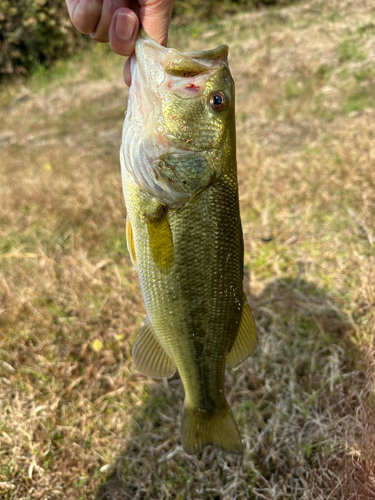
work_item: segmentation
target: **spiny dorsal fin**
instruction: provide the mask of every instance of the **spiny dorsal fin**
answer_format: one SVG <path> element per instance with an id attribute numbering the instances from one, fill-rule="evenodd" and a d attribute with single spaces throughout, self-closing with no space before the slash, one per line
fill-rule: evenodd
<path id="1" fill-rule="evenodd" d="M 130 256 L 132 262 L 134 266 L 136 266 L 137 262 L 135 250 L 134 239 L 132 227 L 129 219 L 127 219 L 126 224 L 126 238 L 127 246 Z"/>
<path id="2" fill-rule="evenodd" d="M 227 363 L 230 368 L 235 368 L 239 366 L 255 349 L 257 342 L 256 326 L 249 306 L 245 294 L 244 295 L 244 300 L 240 325 L 238 333 L 234 344 L 227 356 Z"/>
<path id="3" fill-rule="evenodd" d="M 164 274 L 169 274 L 174 264 L 174 256 L 173 239 L 166 212 L 165 212 L 156 218 L 148 218 L 148 223 L 149 241 L 151 250 L 151 254 L 154 262 L 160 271 Z"/>
<path id="4" fill-rule="evenodd" d="M 175 364 L 172 358 L 167 354 L 163 348 L 147 318 L 139 333 L 136 341 L 133 347 L 132 354 L 133 362 L 136 369 L 143 374 L 155 378 L 167 378 L 172 376 L 176 370 Z"/>

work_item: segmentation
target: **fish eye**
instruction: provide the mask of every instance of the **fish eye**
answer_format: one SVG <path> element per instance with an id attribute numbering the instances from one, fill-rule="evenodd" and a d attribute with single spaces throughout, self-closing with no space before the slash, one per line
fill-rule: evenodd
<path id="1" fill-rule="evenodd" d="M 224 93 L 220 91 L 216 91 L 210 95 L 210 104 L 213 110 L 218 111 L 220 111 L 226 108 L 227 104 L 227 99 Z"/>

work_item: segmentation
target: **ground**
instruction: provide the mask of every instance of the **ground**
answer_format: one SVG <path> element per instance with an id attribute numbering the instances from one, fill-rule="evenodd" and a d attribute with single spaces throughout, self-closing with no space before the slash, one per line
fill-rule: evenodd
<path id="1" fill-rule="evenodd" d="M 47 72 L 40 71 L 26 83 L 3 86 L 0 96 L 0 499 L 86 499 L 107 500 L 140 499 L 375 499 L 374 349 L 375 255 L 375 10 L 370 0 L 305 1 L 290 7 L 238 14 L 227 19 L 171 28 L 170 45 L 182 50 L 202 50 L 226 43 L 230 46 L 230 64 L 236 85 L 238 163 L 241 209 L 245 242 L 245 289 L 257 323 L 260 344 L 253 356 L 227 378 L 227 393 L 242 434 L 245 451 L 242 461 L 207 447 L 197 458 L 186 455 L 181 448 L 179 423 L 184 391 L 178 376 L 165 382 L 149 380 L 133 371 L 130 346 L 145 314 L 139 285 L 126 248 L 125 231 L 126 214 L 122 197 L 118 153 L 127 95 L 122 79 L 122 60 L 100 45 Z"/>

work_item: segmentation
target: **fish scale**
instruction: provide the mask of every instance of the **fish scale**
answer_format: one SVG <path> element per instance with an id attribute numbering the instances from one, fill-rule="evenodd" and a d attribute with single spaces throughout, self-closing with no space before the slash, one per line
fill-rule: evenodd
<path id="1" fill-rule="evenodd" d="M 255 325 L 243 291 L 243 242 L 239 208 L 235 149 L 234 86 L 226 62 L 227 47 L 191 54 L 172 53 L 141 33 L 136 44 L 136 54 L 132 62 L 132 84 L 124 127 L 121 157 L 124 196 L 127 209 L 127 236 L 129 252 L 137 271 L 148 316 L 133 348 L 133 358 L 136 368 L 147 375 L 158 377 L 172 376 L 177 367 L 185 389 L 185 401 L 182 421 L 182 441 L 187 453 L 195 453 L 210 443 L 231 453 L 241 453 L 242 447 L 239 432 L 225 397 L 224 383 L 226 362 L 231 367 L 237 366 L 254 350 L 256 342 Z M 194 77 L 194 70 L 199 77 L 200 89 L 184 76 L 184 63 Z M 226 101 L 219 111 L 210 104 L 213 94 Z M 196 140 L 184 142 L 186 128 L 193 129 Z M 170 166 L 174 176 L 157 173 Z M 154 79 L 146 79 L 149 65 Z M 156 156 L 143 155 L 145 148 Z M 184 175 L 189 175 L 190 183 L 184 182 Z M 168 78 L 173 78 L 173 85 L 168 84 Z M 174 69 L 168 74 L 168 64 Z"/>

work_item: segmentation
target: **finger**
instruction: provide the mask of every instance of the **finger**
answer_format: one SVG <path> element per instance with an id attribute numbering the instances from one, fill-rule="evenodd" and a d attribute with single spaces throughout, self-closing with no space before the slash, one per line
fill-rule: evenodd
<path id="1" fill-rule="evenodd" d="M 112 50 L 116 53 L 123 56 L 129 56 L 134 52 L 134 48 L 139 26 L 139 21 L 137 15 L 131 10 L 126 8 L 122 8 L 117 10 L 114 16 L 113 16 L 109 31 L 109 43 Z"/>
<path id="2" fill-rule="evenodd" d="M 137 13 L 142 26 L 150 37 L 163 45 L 167 45 L 168 31 L 171 17 L 175 0 L 139 0 L 140 7 Z M 131 58 L 129 57 L 126 62 L 123 69 L 123 74 L 126 85 L 130 87 L 131 83 Z M 133 9 L 133 0 L 130 5 Z"/>
<path id="3" fill-rule="evenodd" d="M 100 18 L 102 9 L 102 0 L 66 0 L 66 3 L 71 20 L 73 24 L 80 32 L 88 34 L 92 32 L 95 28 Z"/>
<path id="4" fill-rule="evenodd" d="M 141 5 L 139 13 L 140 19 L 140 23 L 150 37 L 152 38 L 162 45 L 167 45 L 168 30 L 175 0 L 139 0 L 140 5 Z"/>
<path id="5" fill-rule="evenodd" d="M 129 57 L 125 63 L 123 70 L 123 75 L 125 84 L 126 84 L 129 88 L 131 84 L 131 68 L 130 66 L 131 62 L 131 57 Z"/>
<path id="6" fill-rule="evenodd" d="M 100 17 L 97 24 L 91 33 L 91 37 L 97 42 L 106 43 L 109 41 L 109 31 L 112 19 L 116 11 L 120 8 L 127 8 L 129 5 L 129 0 L 102 0 L 102 8 Z"/>

